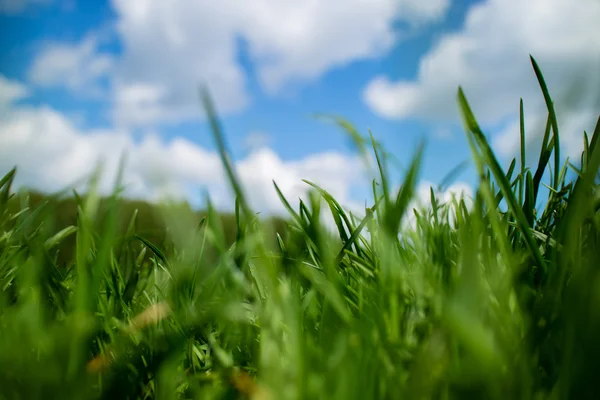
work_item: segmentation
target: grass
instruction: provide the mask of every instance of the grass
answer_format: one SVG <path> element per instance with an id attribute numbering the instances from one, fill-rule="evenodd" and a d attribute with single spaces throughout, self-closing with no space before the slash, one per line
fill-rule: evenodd
<path id="1" fill-rule="evenodd" d="M 208 93 L 201 97 L 236 199 L 236 238 L 233 246 L 226 245 L 221 218 L 208 202 L 207 217 L 196 223 L 177 207 L 165 205 L 164 210 L 175 247 L 168 251 L 136 231 L 136 212 L 132 215 L 125 235 L 116 235 L 119 184 L 100 219 L 99 200 L 93 179 L 85 196 L 76 195 L 77 224 L 56 232 L 51 228 L 52 204 L 29 208 L 27 192 L 11 193 L 14 169 L 0 181 L 0 366 L 0 399 L 72 398 L 89 399 L 421 399 L 489 398 L 540 399 L 596 398 L 596 371 L 600 370 L 600 199 L 598 187 L 600 119 L 592 135 L 584 134 L 584 150 L 577 168 L 568 161 L 561 165 L 558 124 L 553 104 L 539 67 L 531 60 L 548 108 L 548 122 L 538 162 L 530 167 L 525 161 L 523 104 L 521 100 L 521 161 L 514 160 L 504 172 L 460 89 L 458 103 L 480 181 L 472 202 L 460 197 L 443 204 L 431 190 L 431 207 L 413 210 L 411 202 L 419 176 L 423 147 L 419 148 L 397 194 L 387 178 L 386 154 L 371 135 L 372 148 L 379 171 L 373 182 L 373 200 L 362 219 L 345 212 L 341 205 L 316 183 L 307 182 L 313 189 L 308 200 L 294 207 L 273 184 L 290 215 L 286 229 L 273 233 L 251 210 L 228 156 L 225 140 Z M 77 241 L 71 264 L 58 264 L 59 243 L 74 235 Z M 365 154 L 368 141 L 346 121 L 337 121 Z M 339 232 L 335 235 L 323 228 L 321 214 L 330 213 Z M 540 198 L 542 178 L 551 169 L 547 198 Z M 209 264 L 203 254 L 209 247 L 217 250 L 216 262 Z M 20 201 L 20 211 L 11 213 L 7 206 L 12 195 Z M 416 223 L 412 230 L 404 223 L 413 213 Z M 567 181 L 567 170 L 576 172 Z"/>

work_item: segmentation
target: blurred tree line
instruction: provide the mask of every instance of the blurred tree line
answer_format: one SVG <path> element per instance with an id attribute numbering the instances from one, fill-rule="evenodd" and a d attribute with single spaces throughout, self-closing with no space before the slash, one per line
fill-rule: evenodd
<path id="1" fill-rule="evenodd" d="M 174 242 L 169 230 L 173 228 L 171 223 L 160 206 L 139 200 L 120 198 L 117 202 L 117 221 L 116 234 L 120 239 L 125 236 L 132 217 L 137 210 L 134 233 L 142 237 L 156 246 L 167 255 L 172 254 Z M 42 225 L 44 229 L 39 233 L 49 237 L 63 229 L 70 226 L 77 226 L 78 210 L 78 204 L 75 196 L 65 197 L 50 196 L 36 191 L 25 191 L 30 213 L 28 217 L 35 219 L 28 225 L 36 229 Z M 68 235 L 52 253 L 57 255 L 56 263 L 60 266 L 68 267 L 73 264 L 76 246 L 76 235 Z M 276 233 L 282 234 L 287 231 L 286 220 L 278 217 L 261 218 L 264 224 L 270 231 L 269 237 L 269 248 L 277 249 Z M 235 214 L 218 214 L 227 246 L 231 246 L 235 241 L 237 233 Z M 176 204 L 177 214 L 198 227 L 203 217 L 207 217 L 208 213 L 202 210 L 193 210 L 187 202 Z M 111 198 L 101 198 L 95 223 L 95 232 L 101 234 L 103 224 L 107 218 Z M 9 215 L 17 216 L 23 208 L 23 196 L 19 193 L 15 193 L 7 204 Z M 218 259 L 216 250 L 206 242 L 204 256 L 204 262 L 214 262 Z M 139 253 L 145 245 L 140 240 L 134 240 L 133 245 Z M 38 214 L 32 211 L 38 210 L 42 206 L 45 211 Z M 153 256 L 151 252 L 147 250 L 145 260 Z M 118 247 L 115 256 L 119 259 Z"/>

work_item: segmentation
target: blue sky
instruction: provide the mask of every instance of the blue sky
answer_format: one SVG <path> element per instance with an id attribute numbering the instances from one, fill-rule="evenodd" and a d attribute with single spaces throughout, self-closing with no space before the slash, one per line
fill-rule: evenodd
<path id="1" fill-rule="evenodd" d="M 16 164 L 19 168 L 19 184 L 57 191 L 91 169 L 98 158 L 105 161 L 108 175 L 115 170 L 120 152 L 126 150 L 132 159 L 125 178 L 132 186 L 131 195 L 153 199 L 167 192 L 198 202 L 200 189 L 207 189 L 226 209 L 232 201 L 220 180 L 222 174 L 197 96 L 199 84 L 206 82 L 216 102 L 233 156 L 254 205 L 267 211 L 279 211 L 270 182 L 273 177 L 291 197 L 303 196 L 302 177 L 316 180 L 353 208 L 359 208 L 368 197 L 368 183 L 345 136 L 335 126 L 310 117 L 315 113 L 329 113 L 345 117 L 365 135 L 369 130 L 406 166 L 421 139 L 427 140 L 420 192 L 439 182 L 454 167 L 470 157 L 455 101 L 456 89 L 462 84 L 503 163 L 515 155 L 518 143 L 517 116 L 519 97 L 525 100 L 529 141 L 539 139 L 546 113 L 527 55 L 533 54 L 542 67 L 558 106 L 564 104 L 563 140 L 569 155 L 578 154 L 583 129 L 591 131 L 599 110 L 597 72 L 600 68 L 599 2 L 582 0 L 575 11 L 567 1 L 478 0 L 474 1 L 424 0 L 242 1 L 175 0 L 167 3 L 144 0 L 0 0 L 0 98 L 0 166 L 4 171 Z M 448 192 L 470 191 L 476 182 L 471 168 L 462 173 Z M 577 104 L 568 96 L 568 89 L 581 78 L 585 83 Z M 392 170 L 397 185 L 401 183 L 401 170 Z"/>

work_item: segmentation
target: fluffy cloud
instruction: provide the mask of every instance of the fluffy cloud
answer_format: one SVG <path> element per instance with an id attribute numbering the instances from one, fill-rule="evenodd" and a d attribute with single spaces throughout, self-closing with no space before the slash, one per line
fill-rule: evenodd
<path id="1" fill-rule="evenodd" d="M 44 190 L 60 190 L 67 186 L 74 185 L 76 180 L 91 172 L 103 155 L 109 167 L 116 166 L 119 157 L 118 150 L 126 148 L 131 142 L 127 135 L 116 132 L 98 130 L 89 132 L 85 136 L 81 135 L 69 120 L 51 108 L 44 106 L 39 108 L 21 107 L 7 110 L 0 121 L 0 167 L 4 173 L 17 164 L 19 170 L 17 180 L 18 184 L 30 186 Z M 109 187 L 105 184 L 104 189 L 109 191 Z M 112 168 L 111 172 L 115 172 L 117 168 Z"/>
<path id="2" fill-rule="evenodd" d="M 267 133 L 259 131 L 253 131 L 248 134 L 244 140 L 244 148 L 248 151 L 252 151 L 256 150 L 261 149 L 268 146 L 271 141 L 271 137 Z"/>
<path id="3" fill-rule="evenodd" d="M 197 84 L 209 83 L 218 108 L 223 113 L 234 112 L 246 107 L 250 100 L 246 87 L 246 76 L 237 59 L 239 39 L 244 40 L 263 88 L 273 94 L 277 94 L 291 82 L 314 80 L 329 70 L 357 60 L 381 56 L 393 45 L 397 38 L 392 26 L 395 20 L 400 19 L 411 24 L 421 24 L 441 18 L 448 7 L 449 0 L 437 0 L 426 2 L 418 0 L 337 0 L 325 1 L 258 0 L 250 2 L 241 0 L 224 0 L 218 3 L 205 0 L 174 0 L 166 3 L 147 0 L 112 0 L 113 7 L 118 17 L 117 28 L 124 50 L 115 82 L 115 119 L 123 124 L 142 125 L 162 121 L 173 121 L 198 117 Z"/>
<path id="4" fill-rule="evenodd" d="M 11 104 L 16 101 L 26 97 L 30 93 L 27 87 L 19 82 L 12 80 L 8 79 L 2 75 L 0 75 L 0 111 L 5 107 Z"/>
<path id="5" fill-rule="evenodd" d="M 310 0 L 299 2 L 288 0 L 259 0 L 251 2 L 240 0 L 224 0 L 218 4 L 207 0 L 174 0 L 167 2 L 144 0 L 111 0 L 117 19 L 114 26 L 124 49 L 118 60 L 98 51 L 98 39 L 92 34 L 79 43 L 50 43 L 43 48 L 29 72 L 31 82 L 44 86 L 65 86 L 79 93 L 99 94 L 98 79 L 110 76 L 114 103 L 113 118 L 121 127 L 148 126 L 161 122 L 174 123 L 199 117 L 198 84 L 208 84 L 221 114 L 243 110 L 251 101 L 246 85 L 247 75 L 238 58 L 241 43 L 245 42 L 259 81 L 266 92 L 276 96 L 290 84 L 315 80 L 330 70 L 358 60 L 379 57 L 386 53 L 398 39 L 398 33 L 392 25 L 399 20 L 414 28 L 441 19 L 449 7 L 449 0 L 334 0 L 325 2 Z M 22 4 L 14 0 L 0 0 L 12 4 Z M 37 2 L 50 0 L 29 0 Z"/>
<path id="6" fill-rule="evenodd" d="M 511 123 L 515 117 L 520 96 L 524 99 L 526 109 L 534 121 L 545 118 L 543 99 L 529 60 L 530 53 L 535 57 L 541 67 L 558 108 L 569 112 L 576 108 L 578 114 L 569 119 L 573 123 L 562 126 L 570 132 L 565 138 L 573 154 L 576 150 L 573 140 L 579 139 L 584 128 L 591 129 L 599 108 L 600 66 L 600 26 L 600 2 L 593 0 L 579 0 L 576 7 L 562 0 L 533 0 L 524 2 L 517 0 L 488 0 L 472 7 L 468 12 L 463 28 L 458 32 L 445 35 L 421 60 L 415 80 L 392 82 L 384 76 L 376 77 L 364 90 L 364 100 L 374 111 L 387 118 L 402 118 L 413 117 L 431 120 L 457 121 L 456 93 L 458 85 L 462 85 L 478 119 L 485 124 Z M 500 149 L 512 153 L 518 144 L 518 129 L 502 133 L 496 141 Z M 568 90 L 577 87 L 576 102 Z M 543 120 L 536 133 L 543 132 Z"/>
<path id="7" fill-rule="evenodd" d="M 128 155 L 125 173 L 126 195 L 156 201 L 166 196 L 186 199 L 199 206 L 202 191 L 206 190 L 217 205 L 223 209 L 232 208 L 233 202 L 218 155 L 180 137 L 165 143 L 158 135 L 148 134 L 140 141 L 135 141 L 127 131 L 111 130 L 95 130 L 81 131 L 63 114 L 47 106 L 37 107 L 11 105 L 9 94 L 3 116 L 0 120 L 0 170 L 7 172 L 13 165 L 18 165 L 17 186 L 29 186 L 48 191 L 64 189 L 89 176 L 101 161 L 105 171 L 99 187 L 104 194 L 112 190 L 120 158 L 124 154 Z M 274 213 L 285 212 L 272 185 L 273 178 L 292 203 L 305 196 L 308 188 L 300 179 L 312 179 L 335 195 L 343 203 L 350 203 L 350 189 L 361 183 L 361 163 L 355 158 L 336 153 L 317 153 L 300 160 L 284 161 L 266 146 L 250 153 L 248 157 L 235 163 L 235 167 L 255 211 Z M 7 87 L 20 88 L 20 91 L 13 89 L 12 101 L 25 91 L 23 85 L 0 78 L 0 89 Z"/>
<path id="8" fill-rule="evenodd" d="M 361 160 L 356 157 L 349 157 L 333 152 L 313 154 L 301 160 L 283 162 L 271 149 L 263 148 L 251 154 L 251 155 L 237 165 L 240 176 L 251 198 L 255 200 L 255 205 L 263 205 L 268 209 L 276 209 L 281 207 L 280 201 L 274 194 L 271 181 L 274 180 L 282 191 L 291 202 L 295 203 L 297 199 L 304 196 L 308 187 L 301 179 L 306 179 L 321 185 L 339 201 L 346 206 L 350 206 L 349 189 L 351 185 L 358 185 L 366 183 L 361 166 Z"/>
<path id="9" fill-rule="evenodd" d="M 65 86 L 72 91 L 88 95 L 98 95 L 102 93 L 97 83 L 98 79 L 108 76 L 113 66 L 114 60 L 111 55 L 103 54 L 98 51 L 99 39 L 96 35 L 89 35 L 79 43 L 68 43 L 52 42 L 45 45 L 35 59 L 28 73 L 30 82 L 43 87 L 52 87 Z"/>

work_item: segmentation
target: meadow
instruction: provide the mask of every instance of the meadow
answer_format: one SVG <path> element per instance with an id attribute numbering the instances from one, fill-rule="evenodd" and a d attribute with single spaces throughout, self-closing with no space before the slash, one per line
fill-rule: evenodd
<path id="1" fill-rule="evenodd" d="M 159 208 L 166 234 L 153 236 L 143 225 L 151 214 L 138 212 L 142 206 L 122 207 L 119 183 L 110 198 L 101 199 L 93 178 L 86 194 L 74 192 L 70 202 L 73 224 L 57 221 L 57 202 L 50 198 L 33 202 L 29 192 L 11 190 L 18 169 L 10 170 L 0 182 L 0 397 L 4 399 L 365 399 L 538 399 L 597 398 L 597 373 L 600 369 L 600 145 L 600 118 L 593 132 L 582 132 L 583 150 L 579 160 L 562 160 L 559 128 L 554 105 L 540 69 L 532 57 L 533 72 L 549 111 L 538 159 L 526 159 L 525 124 L 521 101 L 521 151 L 505 171 L 491 148 L 460 87 L 456 96 L 479 181 L 474 196 L 443 202 L 431 190 L 431 207 L 412 209 L 424 148 L 417 149 L 398 191 L 392 191 L 386 155 L 373 136 L 365 136 L 341 119 L 339 125 L 365 156 L 375 159 L 378 173 L 373 180 L 373 199 L 361 218 L 349 213 L 315 181 L 308 200 L 296 203 L 282 195 L 275 181 L 274 188 L 290 215 L 285 221 L 262 220 L 250 207 L 228 155 L 225 137 L 208 94 L 202 91 L 202 103 L 237 203 L 234 215 L 225 218 L 208 202 L 206 212 L 200 215 L 183 206 L 165 203 Z M 334 234 L 323 227 L 323 213 L 331 214 L 337 230 Z"/>

